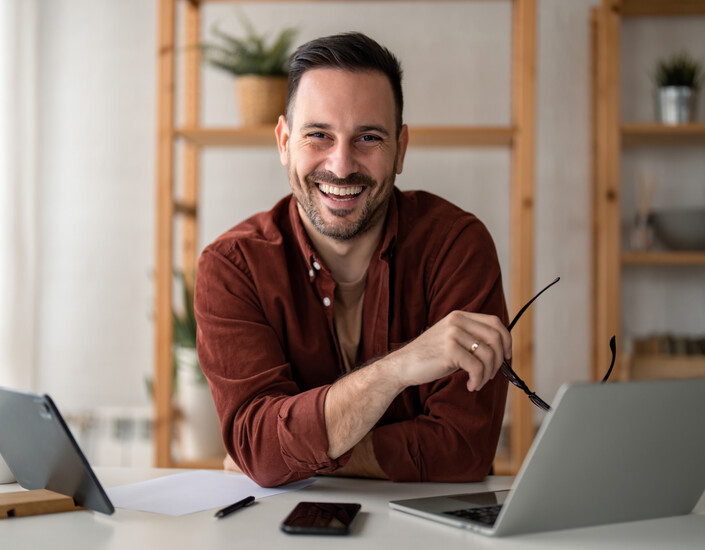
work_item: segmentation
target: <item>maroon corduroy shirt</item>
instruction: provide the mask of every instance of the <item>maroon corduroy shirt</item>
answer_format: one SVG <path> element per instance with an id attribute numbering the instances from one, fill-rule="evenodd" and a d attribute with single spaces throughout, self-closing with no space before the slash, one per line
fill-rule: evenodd
<path id="1" fill-rule="evenodd" d="M 329 386 L 345 373 L 333 324 L 335 282 L 306 235 L 293 196 L 286 197 L 269 212 L 258 214 L 229 230 L 204 250 L 199 262 L 195 296 L 199 357 L 213 393 L 227 450 L 246 474 L 263 486 L 273 486 L 336 470 L 347 462 L 350 452 L 334 460 L 327 456 L 328 444 L 324 419 L 324 402 Z M 402 192 L 395 188 L 389 207 L 383 237 L 370 263 L 364 300 L 360 356 L 361 364 L 401 347 L 455 309 L 493 314 L 508 322 L 500 272 L 493 241 L 483 224 L 474 216 L 425 191 Z M 383 471 L 394 481 L 470 481 L 482 479 L 491 468 L 503 417 L 507 388 L 505 377 L 497 376 L 478 392 L 467 392 L 467 373 L 461 371 L 431 383 L 406 389 L 393 402 L 373 431 L 374 453 Z"/>

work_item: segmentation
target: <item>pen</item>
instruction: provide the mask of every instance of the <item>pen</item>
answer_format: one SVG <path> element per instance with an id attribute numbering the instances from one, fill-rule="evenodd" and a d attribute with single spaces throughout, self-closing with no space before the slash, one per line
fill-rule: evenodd
<path id="1" fill-rule="evenodd" d="M 254 496 L 249 496 L 216 512 L 214 517 L 219 519 L 227 516 L 242 508 L 250 505 L 254 502 L 255 498 Z"/>

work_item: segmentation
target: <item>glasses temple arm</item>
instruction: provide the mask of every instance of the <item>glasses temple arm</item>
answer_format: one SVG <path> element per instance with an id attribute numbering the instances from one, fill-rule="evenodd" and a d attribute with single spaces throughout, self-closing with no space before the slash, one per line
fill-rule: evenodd
<path id="1" fill-rule="evenodd" d="M 610 365 L 608 370 L 606 374 L 602 379 L 601 383 L 605 383 L 609 378 L 612 372 L 615 363 L 616 355 L 616 337 L 613 335 L 609 343 L 610 348 L 612 356 Z"/>
<path id="2" fill-rule="evenodd" d="M 522 315 L 535 300 L 544 292 L 559 281 L 561 277 L 556 277 L 556 279 L 546 286 L 527 303 L 522 307 L 511 322 L 507 328 L 510 333 L 513 327 Z"/>

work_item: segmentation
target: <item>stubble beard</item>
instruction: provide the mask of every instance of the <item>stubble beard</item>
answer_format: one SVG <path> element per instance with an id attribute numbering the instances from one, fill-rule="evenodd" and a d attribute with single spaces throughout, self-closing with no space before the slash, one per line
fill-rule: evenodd
<path id="1" fill-rule="evenodd" d="M 361 236 L 373 227 L 386 213 L 395 180 L 396 168 L 396 163 L 390 175 L 385 178 L 381 184 L 369 176 L 355 172 L 345 178 L 338 178 L 329 172 L 315 171 L 305 176 L 303 184 L 297 175 L 290 168 L 289 173 L 291 188 L 301 190 L 293 195 L 315 229 L 322 235 L 340 241 L 347 241 Z M 317 183 L 326 183 L 339 186 L 354 185 L 363 185 L 367 194 L 366 201 L 358 218 L 347 223 L 342 220 L 351 213 L 352 209 L 341 208 L 337 209 L 326 209 L 334 216 L 341 219 L 340 224 L 332 224 L 325 221 L 316 203 L 315 194 L 320 193 Z M 380 186 L 388 190 L 377 205 L 373 204 L 373 192 Z"/>

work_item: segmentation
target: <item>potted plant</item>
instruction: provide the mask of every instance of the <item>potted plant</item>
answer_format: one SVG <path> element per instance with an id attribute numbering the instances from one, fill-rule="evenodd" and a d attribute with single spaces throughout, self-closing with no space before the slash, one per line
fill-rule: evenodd
<path id="1" fill-rule="evenodd" d="M 224 456 L 225 452 L 218 418 L 208 382 L 201 368 L 196 349 L 196 335 L 197 327 L 194 310 L 193 280 L 189 280 L 180 272 L 177 276 L 182 290 L 183 310 L 173 312 L 173 352 L 175 395 L 175 404 L 177 409 L 178 449 L 181 460 L 194 460 Z"/>
<path id="2" fill-rule="evenodd" d="M 222 31 L 218 25 L 213 26 L 212 33 L 218 42 L 199 44 L 206 63 L 236 76 L 236 91 L 239 101 L 240 111 L 243 125 L 247 126 L 271 123 L 275 123 L 280 115 L 284 112 L 288 71 L 288 61 L 293 43 L 298 31 L 292 27 L 284 28 L 269 45 L 266 36 L 256 32 L 252 24 L 243 13 L 239 11 L 239 20 L 245 31 L 245 36 L 241 38 Z"/>
<path id="3" fill-rule="evenodd" d="M 669 58 L 658 61 L 653 77 L 657 87 L 657 97 L 656 101 L 657 117 L 660 123 L 672 125 L 685 124 L 695 121 L 695 109 L 697 102 L 697 94 L 702 79 L 703 71 L 701 63 L 684 51 L 674 54 Z"/>

